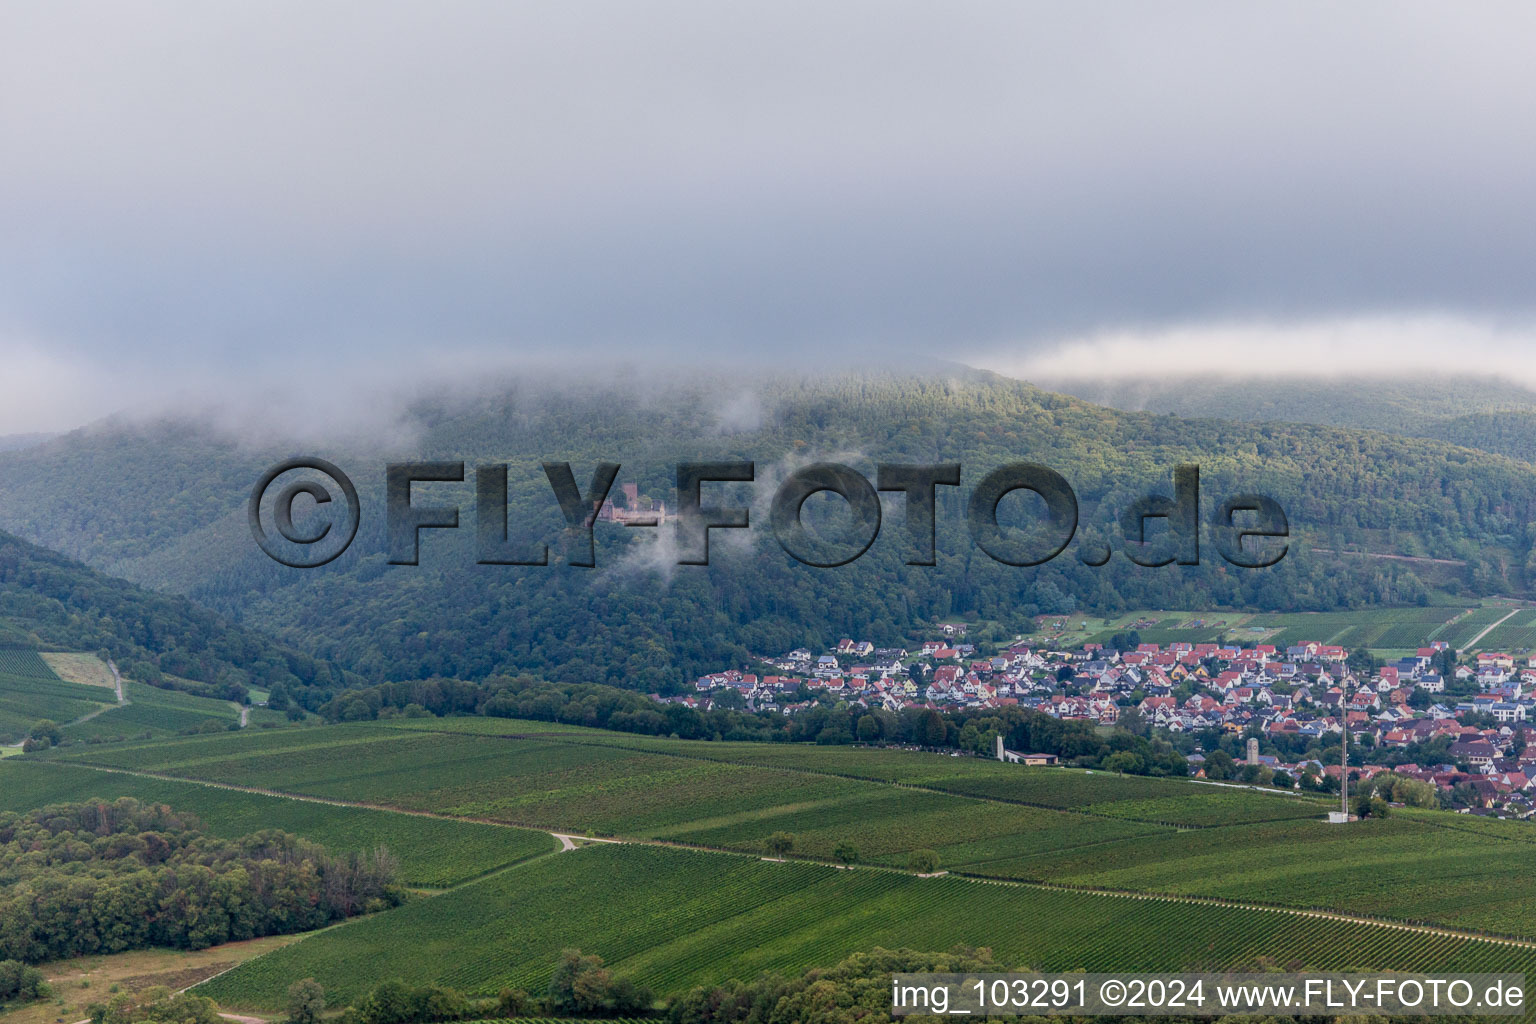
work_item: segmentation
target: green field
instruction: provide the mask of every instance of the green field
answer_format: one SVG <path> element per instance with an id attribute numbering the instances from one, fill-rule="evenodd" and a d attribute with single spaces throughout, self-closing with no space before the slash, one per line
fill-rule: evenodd
<path id="1" fill-rule="evenodd" d="M 59 678 L 35 650 L 21 648 L 0 648 L 0 742 L 12 742 L 24 736 L 31 727 L 41 720 L 50 720 L 60 724 L 67 723 L 99 709 L 115 700 L 111 692 L 99 687 L 68 682 Z"/>
<path id="2" fill-rule="evenodd" d="M 847 871 L 809 864 L 773 864 L 742 857 L 652 847 L 602 845 L 542 859 L 437 897 L 321 933 L 243 965 L 196 990 L 226 1005 L 256 1009 L 281 1007 L 287 986 L 297 977 L 314 976 L 336 999 L 352 999 L 383 977 L 444 984 L 486 996 L 507 985 L 539 991 L 546 987 L 555 956 L 563 946 L 601 955 L 616 973 L 631 975 L 664 994 L 694 985 L 836 962 L 847 954 L 876 946 L 945 949 L 959 943 L 989 947 L 1007 965 L 1052 970 L 1170 971 L 1251 963 L 1259 957 L 1322 968 L 1536 970 L 1534 952 L 1483 941 L 1261 910 L 1087 894 L 866 869 Z"/>
<path id="3" fill-rule="evenodd" d="M 1074 772 L 1032 772 L 994 762 L 889 751 L 731 744 L 685 744 L 590 731 L 538 734 L 519 739 L 449 732 L 457 727 L 526 730 L 529 724 L 465 719 L 436 723 L 433 729 L 370 726 L 195 739 L 111 749 L 90 748 L 67 757 L 244 785 L 257 778 L 264 786 L 323 797 L 598 834 L 660 839 L 755 852 L 771 832 L 795 832 L 800 853 L 826 857 L 844 839 L 855 843 L 867 859 L 902 865 L 912 848 L 934 847 L 948 865 L 1020 851 L 1071 849 L 1207 824 L 1319 816 L 1323 805 L 1278 794 L 1206 787 L 1185 783 Z"/>
<path id="4" fill-rule="evenodd" d="M 1085 642 L 1106 643 L 1114 634 L 1127 632 L 1138 619 L 1155 619 L 1155 625 L 1136 627 L 1141 642 L 1165 645 L 1180 641 L 1193 643 L 1212 642 L 1223 638 L 1234 644 L 1268 643 L 1280 648 L 1309 641 L 1368 649 L 1381 654 L 1409 651 L 1442 639 L 1458 649 L 1464 649 L 1477 634 L 1512 611 L 1510 604 L 1467 605 L 1437 605 L 1403 608 L 1374 608 L 1322 613 L 1245 613 L 1229 611 L 1178 612 L 1140 611 L 1116 617 L 1106 627 L 1101 619 L 1071 620 L 1080 626 L 1057 641 L 1074 647 Z M 1536 609 L 1524 609 L 1480 641 L 1478 649 L 1506 648 L 1520 651 L 1536 649 Z"/>
<path id="5" fill-rule="evenodd" d="M 465 718 L 232 734 L 111 747 L 76 748 L 46 755 L 344 800 L 556 830 L 648 839 L 757 854 L 775 830 L 795 834 L 797 854 L 827 860 L 840 842 L 852 842 L 865 861 L 902 867 L 913 848 L 934 848 L 951 871 L 988 877 L 1227 898 L 1302 908 L 1332 908 L 1500 934 L 1532 936 L 1536 896 L 1510 880 L 1536 871 L 1536 831 L 1523 823 L 1483 822 L 1441 812 L 1407 812 L 1338 829 L 1320 820 L 1330 805 L 1323 800 L 1181 780 L 1128 777 L 1070 769 L 1037 769 L 906 751 L 790 745 L 693 743 L 515 721 Z"/>
<path id="6" fill-rule="evenodd" d="M 50 804 L 128 796 L 161 803 L 196 814 L 213 834 L 233 838 L 272 827 L 292 832 L 337 851 L 367 851 L 383 845 L 401 861 L 402 882 L 436 889 L 457 884 L 503 866 L 558 848 L 558 844 L 548 834 L 529 830 L 332 805 L 227 790 L 191 783 L 134 776 L 59 763 L 38 763 L 30 758 L 0 762 L 0 810 L 21 812 Z"/>
<path id="7" fill-rule="evenodd" d="M 130 680 L 125 682 L 126 705 L 113 707 L 90 719 L 64 729 L 66 736 L 87 741 L 107 742 L 157 738 L 191 733 L 211 721 L 224 728 L 236 725 L 239 717 L 238 709 L 229 702 L 156 687 Z"/>
<path id="8" fill-rule="evenodd" d="M 1524 609 L 1492 630 L 1478 645 L 1483 649 L 1525 652 L 1536 649 L 1536 609 Z"/>
<path id="9" fill-rule="evenodd" d="M 560 948 L 577 946 L 662 993 L 766 970 L 802 969 L 878 945 L 941 949 L 960 943 L 990 946 L 1004 963 L 1047 969 L 1167 970 L 1247 964 L 1259 957 L 1312 967 L 1526 969 L 1532 950 L 1453 935 L 1380 927 L 1254 906 L 1326 911 L 1531 938 L 1536 899 L 1518 880 L 1536 871 L 1536 830 L 1526 824 L 1408 810 L 1345 827 L 1326 825 L 1323 801 L 1266 791 L 868 748 L 686 742 L 511 720 L 464 718 L 241 732 L 112 745 L 75 746 L 0 764 L 0 808 L 89 797 L 131 795 L 193 810 L 223 835 L 280 826 L 339 849 L 383 844 L 396 851 L 412 884 L 448 891 L 314 936 L 259 958 L 205 985 L 206 994 L 235 1007 L 275 1008 L 292 980 L 311 975 L 342 1000 L 387 977 L 443 983 L 483 996 L 510 985 L 541 991 Z M 122 774 L 145 771 L 407 810 L 635 840 L 537 858 L 557 846 L 550 836 L 526 829 L 257 795 L 192 782 Z M 935 848 L 950 876 L 926 880 L 897 869 L 918 846 Z M 763 839 L 779 829 L 795 834 L 794 857 L 782 864 L 761 861 Z M 856 845 L 863 864 L 849 872 L 824 865 L 841 841 Z"/>

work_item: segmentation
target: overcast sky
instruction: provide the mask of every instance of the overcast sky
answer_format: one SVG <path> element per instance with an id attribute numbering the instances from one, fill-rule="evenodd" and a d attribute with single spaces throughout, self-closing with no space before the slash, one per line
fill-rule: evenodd
<path id="1" fill-rule="evenodd" d="M 349 3 L 49 3 L 0 5 L 0 433 L 73 426 L 118 406 L 188 390 L 387 377 L 432 347 L 434 365 L 619 356 L 641 363 L 738 357 L 789 366 L 890 354 L 957 358 L 1019 372 L 1239 364 L 1379 363 L 1409 336 L 1412 367 L 1510 368 L 1536 379 L 1536 75 L 1530 73 L 1536 6 L 1528 3 L 950 3 Z"/>

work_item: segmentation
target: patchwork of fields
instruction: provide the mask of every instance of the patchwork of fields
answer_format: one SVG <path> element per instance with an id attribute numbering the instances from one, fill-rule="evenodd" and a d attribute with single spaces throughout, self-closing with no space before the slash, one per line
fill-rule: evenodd
<path id="1" fill-rule="evenodd" d="M 1250 963 L 1261 957 L 1318 967 L 1536 971 L 1536 952 L 1482 941 L 1292 914 L 915 876 L 871 869 L 847 871 L 811 864 L 776 864 L 727 855 L 643 846 L 602 845 L 548 858 L 383 915 L 327 931 L 248 963 L 196 990 L 229 1006 L 279 1008 L 288 983 L 309 975 L 343 999 L 358 995 L 380 977 L 443 982 L 473 993 L 492 994 L 505 985 L 538 991 L 546 986 L 556 950 L 572 946 L 603 956 L 611 967 L 667 993 L 728 978 L 832 963 L 852 952 L 876 946 L 945 949 L 957 944 L 989 946 L 1003 963 L 1036 969 L 1159 971 Z"/>
<path id="2" fill-rule="evenodd" d="M 1127 632 L 1135 619 L 1150 619 L 1154 625 L 1136 627 L 1141 642 L 1165 645 L 1176 642 L 1203 643 L 1222 639 L 1241 644 L 1268 643 L 1281 647 L 1311 641 L 1368 649 L 1383 654 L 1409 651 L 1436 641 L 1445 641 L 1458 650 L 1466 649 L 1473 639 L 1516 609 L 1507 603 L 1482 606 L 1437 605 L 1406 608 L 1372 608 L 1326 613 L 1140 612 L 1116 618 L 1109 627 L 1089 619 L 1083 629 L 1062 639 L 1070 646 L 1086 642 L 1106 643 L 1114 634 Z M 1536 650 L 1536 609 L 1523 609 L 1478 641 L 1477 649 Z"/>
<path id="3" fill-rule="evenodd" d="M 0 742 L 13 742 L 22 738 L 33 725 L 42 720 L 64 723 L 101 709 L 104 705 L 116 702 L 113 694 L 98 686 L 66 681 L 60 678 L 35 650 L 20 648 L 0 648 Z"/>
<path id="4" fill-rule="evenodd" d="M 853 841 L 866 860 L 901 866 L 914 848 L 933 847 L 947 866 L 1032 852 L 1078 849 L 1118 840 L 1137 840 L 1215 821 L 1255 821 L 1319 816 L 1322 804 L 1273 794 L 1057 771 L 1043 776 L 993 762 L 889 751 L 641 741 L 639 749 L 620 744 L 631 738 L 611 733 L 554 733 L 517 739 L 452 732 L 453 726 L 515 728 L 519 725 L 463 718 L 422 730 L 371 726 L 176 741 L 160 745 L 88 750 L 67 756 L 110 765 L 337 799 L 502 821 L 526 826 L 670 841 L 757 853 L 775 830 L 793 832 L 799 853 L 828 858 L 840 841 Z"/>
<path id="5" fill-rule="evenodd" d="M 292 980 L 314 975 L 336 999 L 350 998 L 385 976 L 444 983 L 481 995 L 510 985 L 540 991 L 561 947 L 577 946 L 662 993 L 766 970 L 801 969 L 878 945 L 941 949 L 960 943 L 990 946 L 1005 963 L 1045 969 L 1166 970 L 1240 965 L 1259 959 L 1323 968 L 1536 970 L 1533 948 L 1253 906 L 1312 908 L 1530 937 L 1536 904 L 1517 880 L 1536 869 L 1536 831 L 1526 825 L 1415 811 L 1341 828 L 1322 823 L 1323 802 L 1233 787 L 1010 765 L 897 750 L 683 742 L 529 722 L 450 719 L 244 732 L 64 749 L 0 765 L 0 809 L 130 794 L 192 810 L 221 835 L 279 826 L 341 850 L 385 845 L 399 856 L 409 883 L 448 891 L 305 938 L 215 979 L 198 990 L 236 1008 L 276 1009 Z M 795 854 L 826 860 L 839 842 L 854 842 L 865 864 L 849 872 L 806 861 L 763 862 L 762 839 L 778 829 L 795 833 Z M 896 870 L 915 847 L 935 847 L 951 876 L 925 879 Z M 533 828 L 628 837 L 637 843 L 594 844 L 546 857 L 559 843 Z M 227 785 L 308 795 L 309 801 L 231 789 Z M 684 849 L 647 840 L 750 854 Z"/>
<path id="6" fill-rule="evenodd" d="M 790 831 L 798 855 L 829 860 L 839 843 L 852 842 L 865 862 L 901 867 L 913 849 L 933 848 L 950 871 L 992 878 L 1229 899 L 1297 908 L 1326 908 L 1532 938 L 1536 896 L 1511 880 L 1536 872 L 1536 831 L 1523 823 L 1486 822 L 1439 812 L 1409 812 L 1338 829 L 1321 820 L 1331 803 L 1269 791 L 1061 769 L 1028 769 L 987 760 L 875 749 L 676 741 L 515 721 L 465 718 L 234 734 L 60 752 L 54 758 L 524 826 L 758 853 L 771 832 Z"/>
<path id="7" fill-rule="evenodd" d="M 114 677 L 109 667 L 95 655 L 75 653 L 43 653 L 28 648 L 0 648 L 0 742 L 16 742 L 41 720 L 53 721 L 72 739 L 101 742 L 154 739 L 187 734 L 201 728 L 238 726 L 239 707 L 229 702 L 151 686 L 130 680 L 123 685 L 129 704 L 117 704 Z M 250 710 L 250 724 L 288 725 L 283 715 L 263 709 Z"/>
<path id="8" fill-rule="evenodd" d="M 226 728 L 236 725 L 240 716 L 236 706 L 228 702 L 160 688 L 129 680 L 124 683 L 129 704 L 113 707 L 88 721 L 70 726 L 65 730 L 67 735 L 81 740 L 97 739 L 110 741 L 159 738 L 178 735 L 198 729 L 211 721 Z"/>

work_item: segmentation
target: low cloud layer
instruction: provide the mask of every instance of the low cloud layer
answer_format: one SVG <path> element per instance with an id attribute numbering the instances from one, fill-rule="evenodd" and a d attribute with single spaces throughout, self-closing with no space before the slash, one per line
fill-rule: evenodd
<path id="1" fill-rule="evenodd" d="M 663 2 L 641 5 L 359 2 L 226 5 L 161 0 L 88 5 L 63 2 L 12 6 L 0 14 L 0 361 L 0 431 L 59 429 L 127 404 L 302 385 L 328 372 L 356 406 L 366 381 L 405 376 L 435 352 L 492 366 L 539 361 L 660 364 L 749 359 L 785 368 L 1002 351 L 1014 361 L 1068 338 L 1156 345 L 1246 324 L 1311 325 L 1435 317 L 1493 325 L 1536 318 L 1536 135 L 1536 79 L 1528 70 L 1536 7 L 1510 1 L 1458 7 L 1413 1 L 1134 4 L 978 2 L 963 5 Z M 1455 341 L 1426 365 L 1457 368 L 1465 350 Z"/>
<path id="2" fill-rule="evenodd" d="M 1492 322 L 1444 316 L 1371 316 L 1285 323 L 1261 322 L 1223 322 L 1155 328 L 1113 330 L 1057 341 L 980 349 L 968 356 L 973 365 L 1040 382 L 1102 378 L 1313 378 L 1418 376 L 1428 382 L 1451 375 L 1494 376 L 1536 387 L 1536 322 Z"/>

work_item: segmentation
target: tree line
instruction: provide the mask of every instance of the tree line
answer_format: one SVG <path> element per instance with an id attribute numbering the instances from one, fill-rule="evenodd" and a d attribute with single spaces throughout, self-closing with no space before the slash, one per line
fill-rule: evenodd
<path id="1" fill-rule="evenodd" d="M 316 710 L 332 722 L 461 715 L 549 721 L 654 736 L 713 741 L 812 742 L 827 745 L 874 743 L 957 749 L 990 756 L 1000 735 L 1009 749 L 1055 755 L 1082 767 L 1102 767 L 1135 774 L 1183 776 L 1189 772 L 1184 755 L 1168 739 L 1117 728 L 1103 734 L 1092 721 L 1063 720 L 1023 707 L 945 710 L 909 706 L 899 711 L 850 704 L 822 691 L 805 690 L 802 696 L 814 703 L 793 715 L 719 707 L 707 711 L 676 703 L 660 704 L 643 695 L 606 685 L 556 683 L 525 676 L 496 676 L 481 683 L 444 679 L 384 684 L 341 693 Z"/>
<path id="2" fill-rule="evenodd" d="M 333 855 L 321 847 L 284 832 L 270 829 L 230 840 L 207 835 L 194 816 L 130 798 L 49 806 L 22 814 L 0 813 L 0 957 L 29 963 L 154 946 L 193 949 L 262 936 L 310 930 L 353 915 L 394 905 L 404 897 L 394 880 L 397 865 L 387 851 Z"/>

